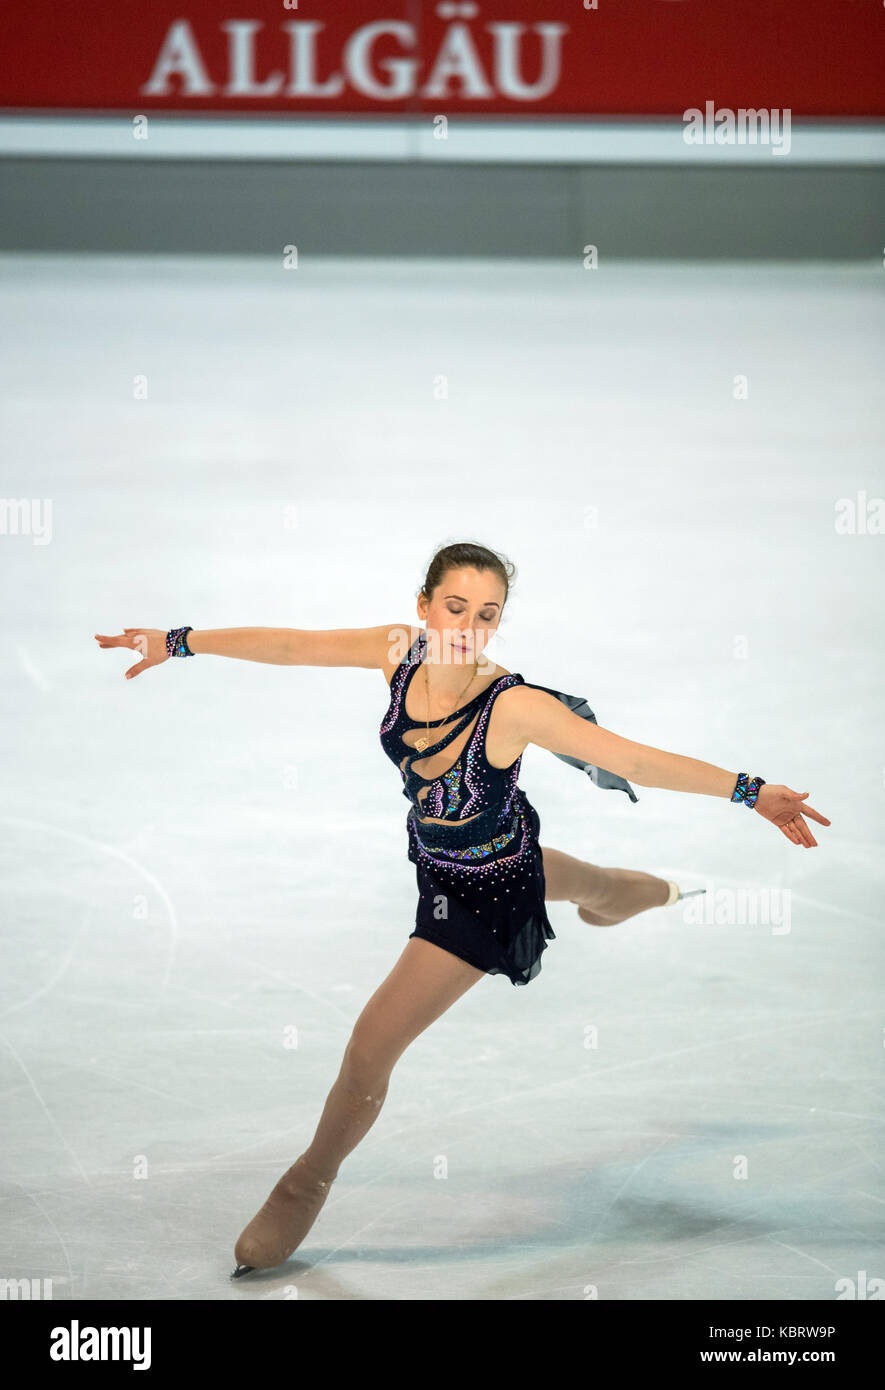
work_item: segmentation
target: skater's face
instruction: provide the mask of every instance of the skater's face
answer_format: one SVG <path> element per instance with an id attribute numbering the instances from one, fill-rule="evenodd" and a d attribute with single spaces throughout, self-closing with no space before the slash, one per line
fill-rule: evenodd
<path id="1" fill-rule="evenodd" d="M 498 627 L 505 599 L 504 583 L 491 571 L 466 567 L 448 570 L 428 602 L 422 595 L 418 601 L 418 614 L 426 624 L 432 660 L 454 665 L 469 664 L 478 658 Z"/>

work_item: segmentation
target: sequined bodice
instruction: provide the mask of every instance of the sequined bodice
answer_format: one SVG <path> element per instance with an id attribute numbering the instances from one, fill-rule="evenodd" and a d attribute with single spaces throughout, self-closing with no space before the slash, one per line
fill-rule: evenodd
<path id="1" fill-rule="evenodd" d="M 489 763 L 486 751 L 486 734 L 495 699 L 502 690 L 524 682 L 522 675 L 509 672 L 454 712 L 433 721 L 415 721 L 405 711 L 406 691 L 426 651 L 426 635 L 423 631 L 391 679 L 389 706 L 380 727 L 381 746 L 400 771 L 404 795 L 411 801 L 417 817 L 457 823 L 484 813 L 483 824 L 508 816 L 517 787 L 521 756 L 507 768 L 497 768 Z M 405 741 L 403 735 L 413 729 L 425 733 L 429 722 L 432 743 L 420 750 L 411 742 Z M 436 776 L 422 775 L 413 765 L 433 760 Z M 450 744 L 457 744 L 450 758 L 439 757 Z M 440 730 L 440 736 L 435 742 L 433 731 Z"/>

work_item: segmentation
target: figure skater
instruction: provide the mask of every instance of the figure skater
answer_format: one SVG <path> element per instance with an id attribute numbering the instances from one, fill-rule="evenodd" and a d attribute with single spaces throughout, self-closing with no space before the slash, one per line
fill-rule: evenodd
<path id="1" fill-rule="evenodd" d="M 143 657 L 125 673 L 127 679 L 172 657 L 208 654 L 276 664 L 379 668 L 390 693 L 379 733 L 382 746 L 397 768 L 410 806 L 406 819 L 408 857 L 415 866 L 418 892 L 416 924 L 396 964 L 359 1014 L 311 1143 L 281 1178 L 236 1242 L 234 1277 L 283 1264 L 301 1244 L 313 1225 L 343 1162 L 373 1126 L 385 1099 L 393 1067 L 406 1048 L 484 975 L 502 974 L 521 987 L 538 976 L 543 952 L 555 937 L 544 903 L 568 900 L 584 922 L 603 928 L 687 896 L 675 883 L 638 870 L 598 866 L 539 843 L 540 818 L 517 781 L 523 752 L 532 742 L 586 773 L 601 788 L 622 790 L 638 801 L 628 778 L 640 785 L 724 798 L 754 809 L 799 847 L 817 845 L 803 816 L 827 826 L 832 824 L 790 788 L 625 739 L 599 725 L 585 699 L 532 683 L 484 658 L 484 648 L 499 626 L 515 569 L 509 561 L 481 545 L 468 542 L 444 546 L 431 560 L 416 606 L 423 629 L 404 624 L 328 631 L 262 628 L 212 630 L 126 628 L 121 636 L 95 636 L 101 648 L 128 647 Z"/>

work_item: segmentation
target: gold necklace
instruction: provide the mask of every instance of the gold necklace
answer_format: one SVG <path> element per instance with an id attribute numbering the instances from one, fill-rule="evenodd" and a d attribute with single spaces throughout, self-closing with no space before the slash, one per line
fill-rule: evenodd
<path id="1" fill-rule="evenodd" d="M 428 735 L 416 741 L 415 748 L 420 752 L 430 744 L 429 712 L 425 722 Z M 474 658 L 473 674 L 458 698 L 459 702 L 476 677 L 478 665 L 478 658 Z M 425 682 L 427 694 L 427 706 L 429 711 L 430 698 L 429 679 L 426 662 L 422 662 L 425 670 Z M 449 716 L 443 716 L 444 719 L 453 717 Z M 453 714 L 457 712 L 459 705 L 456 709 Z"/>

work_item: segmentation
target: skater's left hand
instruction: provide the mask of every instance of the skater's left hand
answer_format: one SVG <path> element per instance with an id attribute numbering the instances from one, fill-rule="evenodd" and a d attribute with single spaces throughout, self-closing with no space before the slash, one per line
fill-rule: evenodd
<path id="1" fill-rule="evenodd" d="M 800 794 L 783 785 L 766 784 L 759 789 L 755 807 L 756 811 L 781 829 L 782 833 L 794 843 L 804 847 L 818 846 L 802 815 L 806 816 L 828 827 L 832 823 L 808 804 L 802 805 L 809 792 Z"/>

